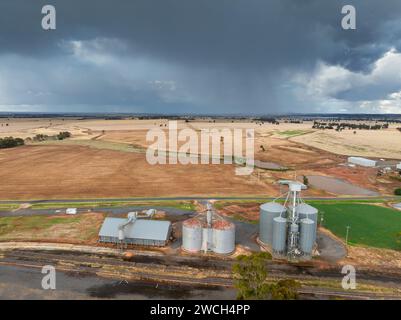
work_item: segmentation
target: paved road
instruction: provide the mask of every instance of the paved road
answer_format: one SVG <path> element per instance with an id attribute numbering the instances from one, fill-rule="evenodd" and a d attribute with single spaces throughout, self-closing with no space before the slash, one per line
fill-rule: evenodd
<path id="1" fill-rule="evenodd" d="M 143 206 L 103 207 L 85 208 L 81 208 L 77 209 L 77 213 L 94 212 L 103 212 L 109 215 L 116 215 L 125 214 L 128 212 L 137 211 L 141 211 L 147 209 L 154 208 L 158 210 L 162 210 L 171 216 L 177 216 L 192 215 L 195 211 L 188 210 L 184 210 L 172 207 L 163 207 L 157 206 L 153 207 L 151 206 Z M 65 213 L 65 209 L 28 209 L 21 209 L 14 211 L 0 211 L 0 217 L 21 216 L 44 215 L 52 215 L 60 213 Z"/>
<path id="2" fill-rule="evenodd" d="M 215 197 L 211 196 L 209 197 L 153 197 L 131 198 L 113 198 L 101 199 L 97 198 L 91 199 L 61 199 L 25 200 L 0 200 L 0 204 L 18 204 L 29 203 L 33 204 L 42 203 L 75 203 L 106 202 L 104 203 L 113 202 L 128 202 L 143 201 L 173 201 L 196 200 L 198 201 L 214 199 L 215 200 L 264 200 L 268 201 L 276 199 L 277 197 L 250 196 L 232 197 Z M 370 197 L 303 197 L 304 200 L 335 200 L 342 201 L 357 200 L 361 201 L 370 200 L 388 200 L 401 201 L 401 197 L 391 196 L 374 196 Z"/>

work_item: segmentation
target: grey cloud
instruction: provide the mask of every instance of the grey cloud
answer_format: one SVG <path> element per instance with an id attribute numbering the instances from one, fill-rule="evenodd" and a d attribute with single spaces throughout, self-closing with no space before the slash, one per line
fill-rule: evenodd
<path id="1" fill-rule="evenodd" d="M 3 0 L 0 4 L 0 72 L 0 104 L 27 104 L 51 106 L 64 109 L 66 105 L 79 105 L 89 110 L 106 108 L 112 106 L 129 111 L 178 112 L 247 112 L 262 113 L 290 111 L 312 111 L 310 105 L 293 97 L 292 74 L 300 72 L 313 72 L 318 60 L 333 65 L 341 65 L 354 72 L 370 72 L 373 63 L 392 47 L 401 49 L 401 2 L 397 0 L 324 1 L 320 0 L 171 0 L 67 1 L 63 0 L 43 1 Z M 343 4 L 354 4 L 358 9 L 357 31 L 345 31 L 340 28 L 341 8 Z M 54 4 L 57 9 L 57 31 L 45 32 L 40 28 L 41 8 L 43 4 Z M 109 60 L 101 64 L 76 57 L 70 46 L 72 40 L 84 43 L 89 53 L 107 56 Z M 177 82 L 176 92 L 163 91 L 148 84 L 155 80 Z M 355 90 L 339 92 L 335 99 L 356 101 Z M 8 92 L 1 92 L 1 77 L 7 77 L 9 84 L 4 85 Z M 106 39 L 108 44 L 98 47 L 95 39 Z M 126 62 L 126 67 L 118 67 L 118 61 Z M 357 96 L 368 94 L 361 89 Z"/>

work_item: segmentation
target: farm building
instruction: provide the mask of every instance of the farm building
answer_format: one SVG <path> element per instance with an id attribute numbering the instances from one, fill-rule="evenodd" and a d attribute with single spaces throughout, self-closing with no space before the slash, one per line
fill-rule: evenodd
<path id="1" fill-rule="evenodd" d="M 349 157 L 348 159 L 348 163 L 357 165 L 367 167 L 375 167 L 377 163 L 376 161 L 360 157 Z"/>
<path id="2" fill-rule="evenodd" d="M 154 246 L 162 247 L 166 245 L 171 235 L 171 221 L 162 221 L 139 219 L 129 216 L 128 219 L 107 217 L 104 221 L 99 233 L 99 241 L 107 243 L 121 243 L 137 245 Z"/>

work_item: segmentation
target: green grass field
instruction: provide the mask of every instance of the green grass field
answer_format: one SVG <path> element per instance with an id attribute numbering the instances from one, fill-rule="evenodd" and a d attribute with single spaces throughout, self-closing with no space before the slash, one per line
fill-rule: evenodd
<path id="1" fill-rule="evenodd" d="M 345 239 L 346 233 L 346 227 L 350 225 L 349 236 L 348 240 L 350 244 L 392 249 L 401 250 L 401 236 L 399 236 L 401 232 L 401 212 L 393 209 L 367 204 L 354 204 L 350 203 L 344 204 L 333 204 L 313 203 L 312 205 L 319 209 L 320 215 L 323 211 L 324 219 L 323 226 L 328 229 L 341 238 Z"/>

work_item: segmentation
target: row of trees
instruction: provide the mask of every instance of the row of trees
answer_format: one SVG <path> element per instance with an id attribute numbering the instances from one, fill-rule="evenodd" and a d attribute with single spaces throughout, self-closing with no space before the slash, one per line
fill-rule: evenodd
<path id="1" fill-rule="evenodd" d="M 24 140 L 20 138 L 6 137 L 4 138 L 0 138 L 0 149 L 7 148 L 11 148 L 19 146 L 24 145 Z"/>
<path id="2" fill-rule="evenodd" d="M 345 129 L 354 130 L 358 129 L 359 130 L 375 130 L 388 129 L 389 125 L 388 123 L 382 124 L 369 125 L 364 123 L 360 124 L 350 123 L 344 123 L 322 122 L 314 121 L 312 128 L 315 129 L 334 129 L 337 131 L 341 131 Z"/>
<path id="3" fill-rule="evenodd" d="M 29 142 L 33 141 L 37 142 L 44 141 L 52 139 L 57 140 L 63 140 L 71 137 L 71 133 L 69 132 L 60 132 L 60 133 L 54 136 L 50 136 L 41 134 L 37 134 L 34 138 L 28 138 L 25 140 Z M 0 138 L 0 149 L 17 147 L 20 146 L 24 145 L 25 143 L 24 139 L 20 138 L 8 137 L 4 137 L 6 138 Z"/>
<path id="4" fill-rule="evenodd" d="M 38 134 L 32 138 L 27 138 L 27 141 L 42 142 L 42 141 L 53 140 L 63 140 L 71 137 L 71 133 L 67 131 L 65 132 L 61 132 L 58 134 L 53 136 L 49 136 L 44 134 Z"/>

